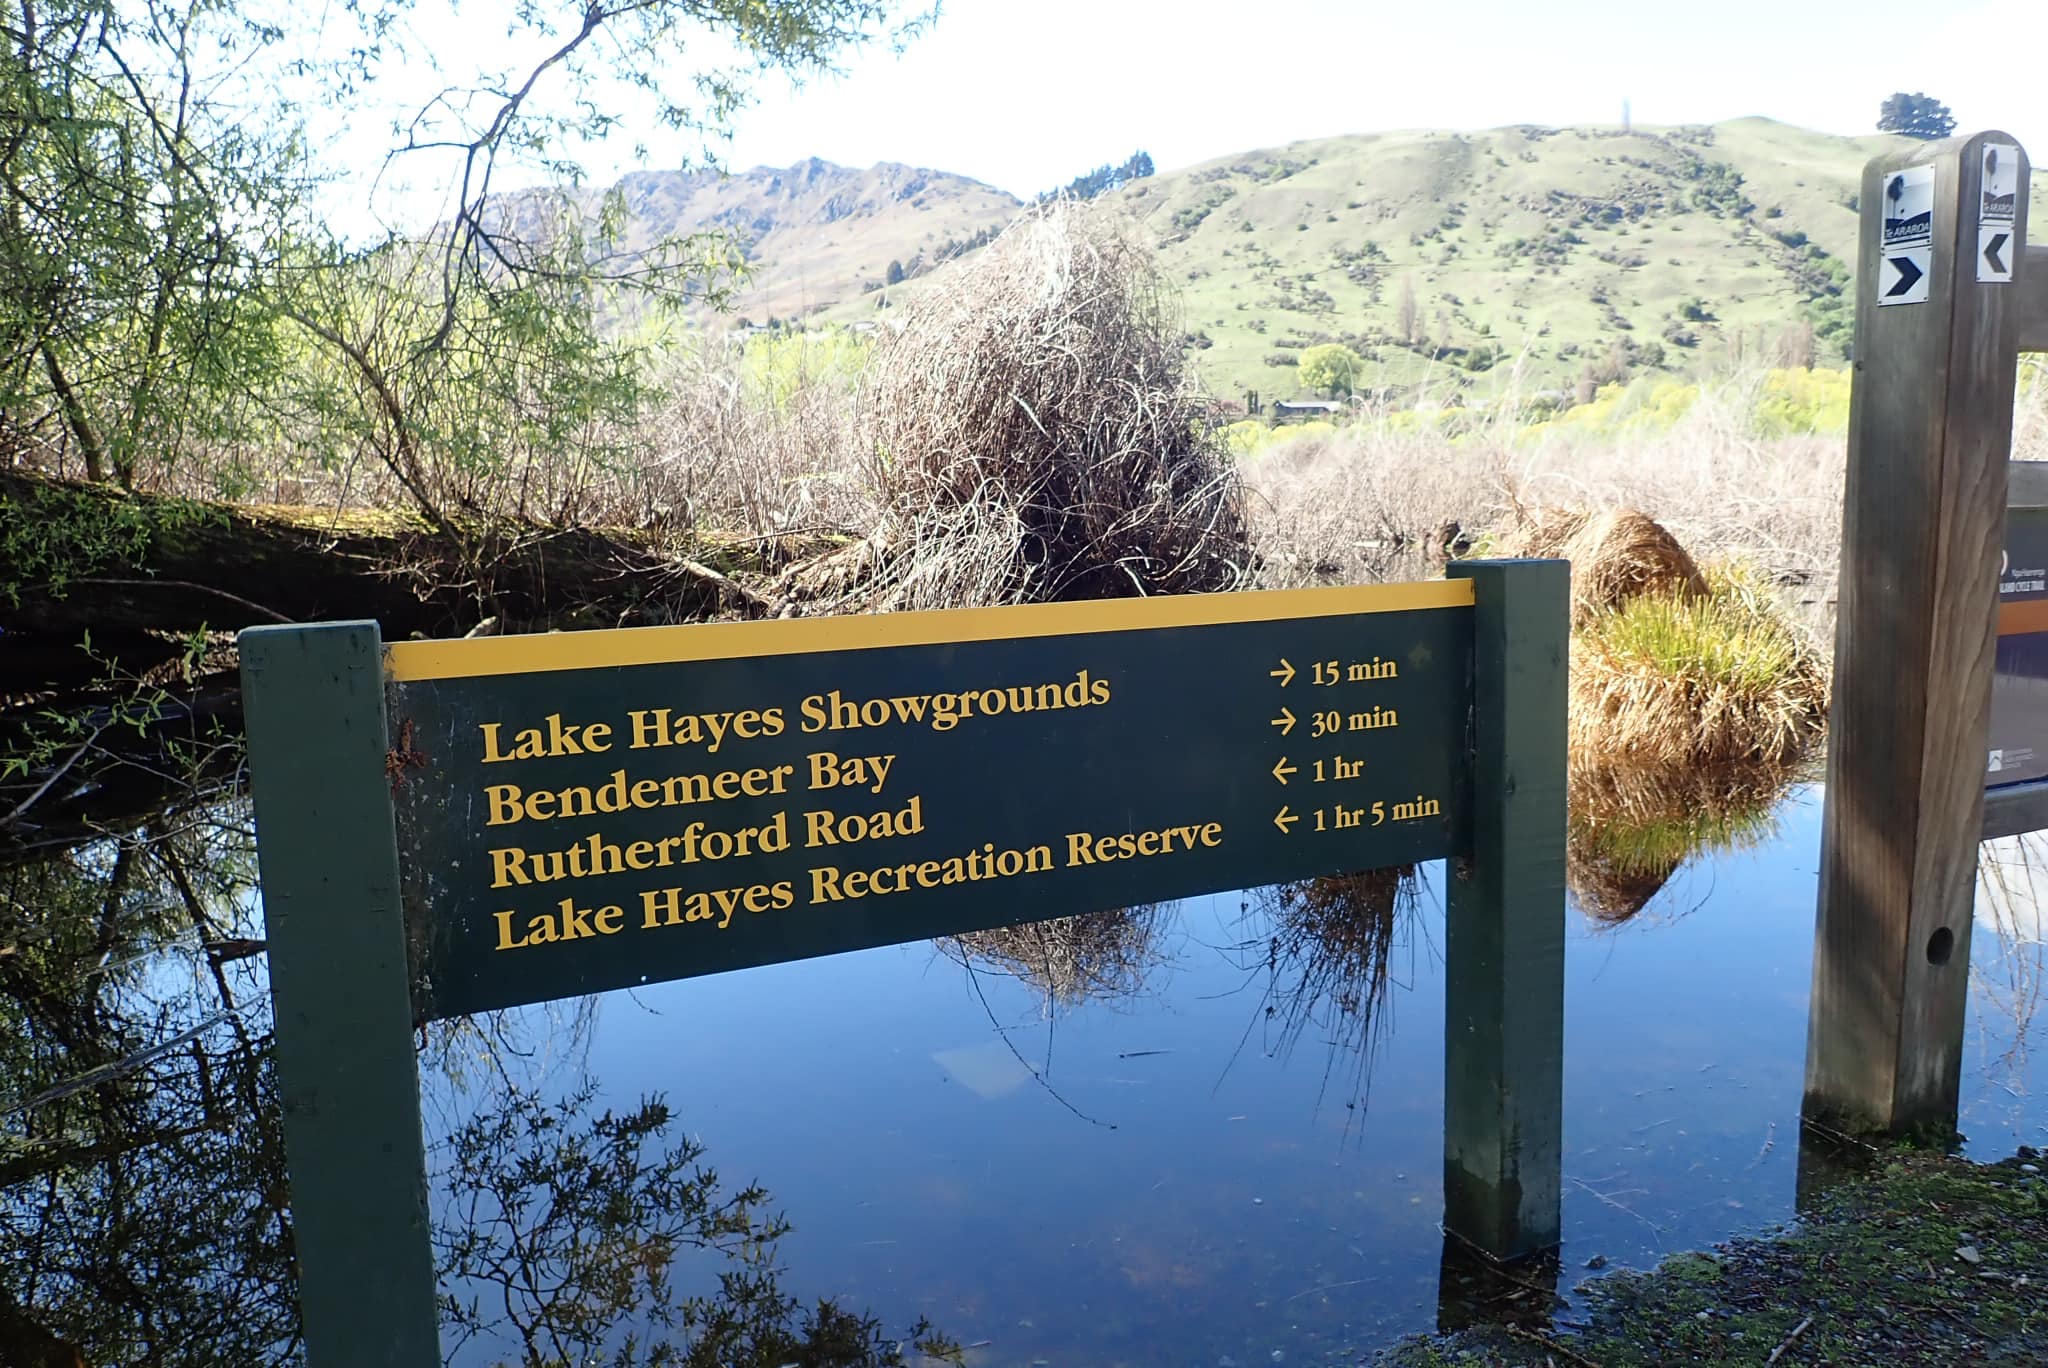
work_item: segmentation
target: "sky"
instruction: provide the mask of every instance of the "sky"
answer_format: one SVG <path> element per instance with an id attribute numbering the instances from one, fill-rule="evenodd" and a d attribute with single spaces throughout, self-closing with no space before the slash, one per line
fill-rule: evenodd
<path id="1" fill-rule="evenodd" d="M 1845 135 L 1873 132 L 1879 102 L 1893 90 L 1924 91 L 1951 105 L 1961 132 L 2000 127 L 2048 159 L 2048 5 L 2038 0 L 1967 0 L 1952 8 L 1891 0 L 1722 0 L 1721 4 L 1617 3 L 1613 0 L 1460 0 L 1456 3 L 1203 0 L 947 0 L 935 24 L 900 54 L 881 44 L 845 55 L 842 74 L 814 77 L 801 88 L 768 77 L 719 156 L 735 170 L 816 156 L 857 167 L 893 160 L 964 174 L 1025 197 L 1144 148 L 1162 170 L 1292 140 L 1397 128 L 1620 122 L 1626 100 L 1637 124 L 1698 123 L 1757 114 Z M 459 0 L 450 12 L 414 10 L 412 47 L 438 56 L 381 82 L 380 104 L 361 105 L 350 127 L 323 131 L 357 168 L 378 161 L 392 111 L 454 77 L 531 53 L 504 45 L 495 3 Z M 419 221 L 438 181 L 432 167 L 416 161 L 405 174 L 384 177 L 386 216 Z M 593 180 L 603 185 L 634 166 L 631 132 L 588 157 Z M 696 145 L 649 136 L 650 165 L 679 165 Z"/>

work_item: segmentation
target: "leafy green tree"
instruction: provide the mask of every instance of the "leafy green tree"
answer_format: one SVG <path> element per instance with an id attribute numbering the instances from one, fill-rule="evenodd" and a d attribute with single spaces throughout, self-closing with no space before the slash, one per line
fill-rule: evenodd
<path id="1" fill-rule="evenodd" d="M 1927 140 L 1941 139 L 1951 135 L 1957 125 L 1948 106 L 1923 93 L 1896 92 L 1882 102 L 1877 126 L 1879 130 Z"/>
<path id="2" fill-rule="evenodd" d="M 1365 362 L 1357 352 L 1340 343 L 1327 343 L 1304 349 L 1297 363 L 1298 382 L 1303 389 L 1335 398 L 1345 397 L 1354 389 L 1365 368 Z"/>
<path id="3" fill-rule="evenodd" d="M 728 237 L 705 233 L 630 245 L 624 199 L 581 192 L 583 154 L 624 127 L 623 100 L 652 106 L 654 129 L 714 147 L 762 74 L 819 72 L 852 44 L 914 33 L 923 17 L 897 18 L 898 0 L 541 0 L 509 10 L 508 49 L 530 54 L 468 87 L 427 93 L 385 162 L 404 180 L 451 189 L 449 218 L 361 243 L 321 219 L 320 184 L 336 173 L 302 130 L 325 111 L 346 109 L 412 57 L 402 45 L 429 0 L 362 0 L 336 11 L 269 9 L 230 0 L 0 0 L 0 442 L 43 467 L 130 486 L 192 475 L 234 494 L 248 452 L 352 471 L 367 457 L 445 534 L 465 504 L 542 496 L 532 463 L 541 452 L 571 468 L 613 456 L 618 422 L 641 401 L 639 356 L 597 324 L 624 300 L 657 308 L 724 296 L 744 264 Z M 560 189 L 509 195 L 497 187 L 512 162 Z"/>

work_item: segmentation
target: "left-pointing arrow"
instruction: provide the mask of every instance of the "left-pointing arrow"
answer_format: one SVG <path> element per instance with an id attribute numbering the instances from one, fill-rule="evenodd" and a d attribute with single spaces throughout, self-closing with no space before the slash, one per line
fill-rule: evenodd
<path id="1" fill-rule="evenodd" d="M 2010 240 L 2010 234 L 2001 232 L 1992 236 L 1984 248 L 1983 255 L 1993 271 L 2002 276 L 2011 274 L 2011 268 L 2001 256 Z"/>
<path id="2" fill-rule="evenodd" d="M 1287 776 L 1298 771 L 1298 767 L 1292 766 L 1283 755 L 1271 772 L 1276 779 L 1284 785 L 1288 782 Z"/>
<path id="3" fill-rule="evenodd" d="M 1282 657 L 1280 661 L 1280 669 L 1269 671 L 1269 675 L 1279 680 L 1281 687 L 1286 687 L 1291 681 L 1297 672 L 1287 659 Z"/>
<path id="4" fill-rule="evenodd" d="M 1292 824 L 1300 820 L 1298 816 L 1291 814 L 1287 806 L 1283 806 L 1274 818 L 1274 824 L 1284 833 L 1288 832 Z"/>
<path id="5" fill-rule="evenodd" d="M 1271 720 L 1270 725 L 1281 728 L 1283 736 L 1290 734 L 1297 720 L 1294 714 L 1284 706 L 1280 711 L 1280 716 Z"/>

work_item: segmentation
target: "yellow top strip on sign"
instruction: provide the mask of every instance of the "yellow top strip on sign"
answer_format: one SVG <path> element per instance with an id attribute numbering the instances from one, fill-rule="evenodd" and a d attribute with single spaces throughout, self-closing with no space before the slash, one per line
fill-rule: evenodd
<path id="1" fill-rule="evenodd" d="M 1015 639 L 1473 606 L 1473 582 L 1459 579 L 1375 586 L 1217 593 L 1033 605 L 581 631 L 479 638 L 393 642 L 385 646 L 387 675 L 395 681 L 461 678 L 864 649 Z"/>

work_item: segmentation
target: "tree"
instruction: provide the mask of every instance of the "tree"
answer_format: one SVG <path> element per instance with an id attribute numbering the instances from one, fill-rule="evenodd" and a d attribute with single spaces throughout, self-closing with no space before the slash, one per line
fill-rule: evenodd
<path id="1" fill-rule="evenodd" d="M 1877 126 L 1879 130 L 1927 140 L 1945 138 L 1953 133 L 1956 123 L 1948 107 L 1923 93 L 1896 92 L 1883 101 Z"/>
<path id="2" fill-rule="evenodd" d="M 1397 303 L 1397 331 L 1402 344 L 1412 345 L 1419 340 L 1418 328 L 1419 310 L 1412 279 L 1404 277 Z"/>
<path id="3" fill-rule="evenodd" d="M 1302 352 L 1297 364 L 1299 385 L 1304 389 L 1336 398 L 1344 397 L 1352 391 L 1363 372 L 1365 363 L 1358 353 L 1341 343 L 1328 343 L 1308 348 Z"/>
<path id="4" fill-rule="evenodd" d="M 905 272 L 902 262 L 893 258 L 888 265 L 885 276 L 885 284 L 891 286 L 901 283 L 905 277 Z"/>

